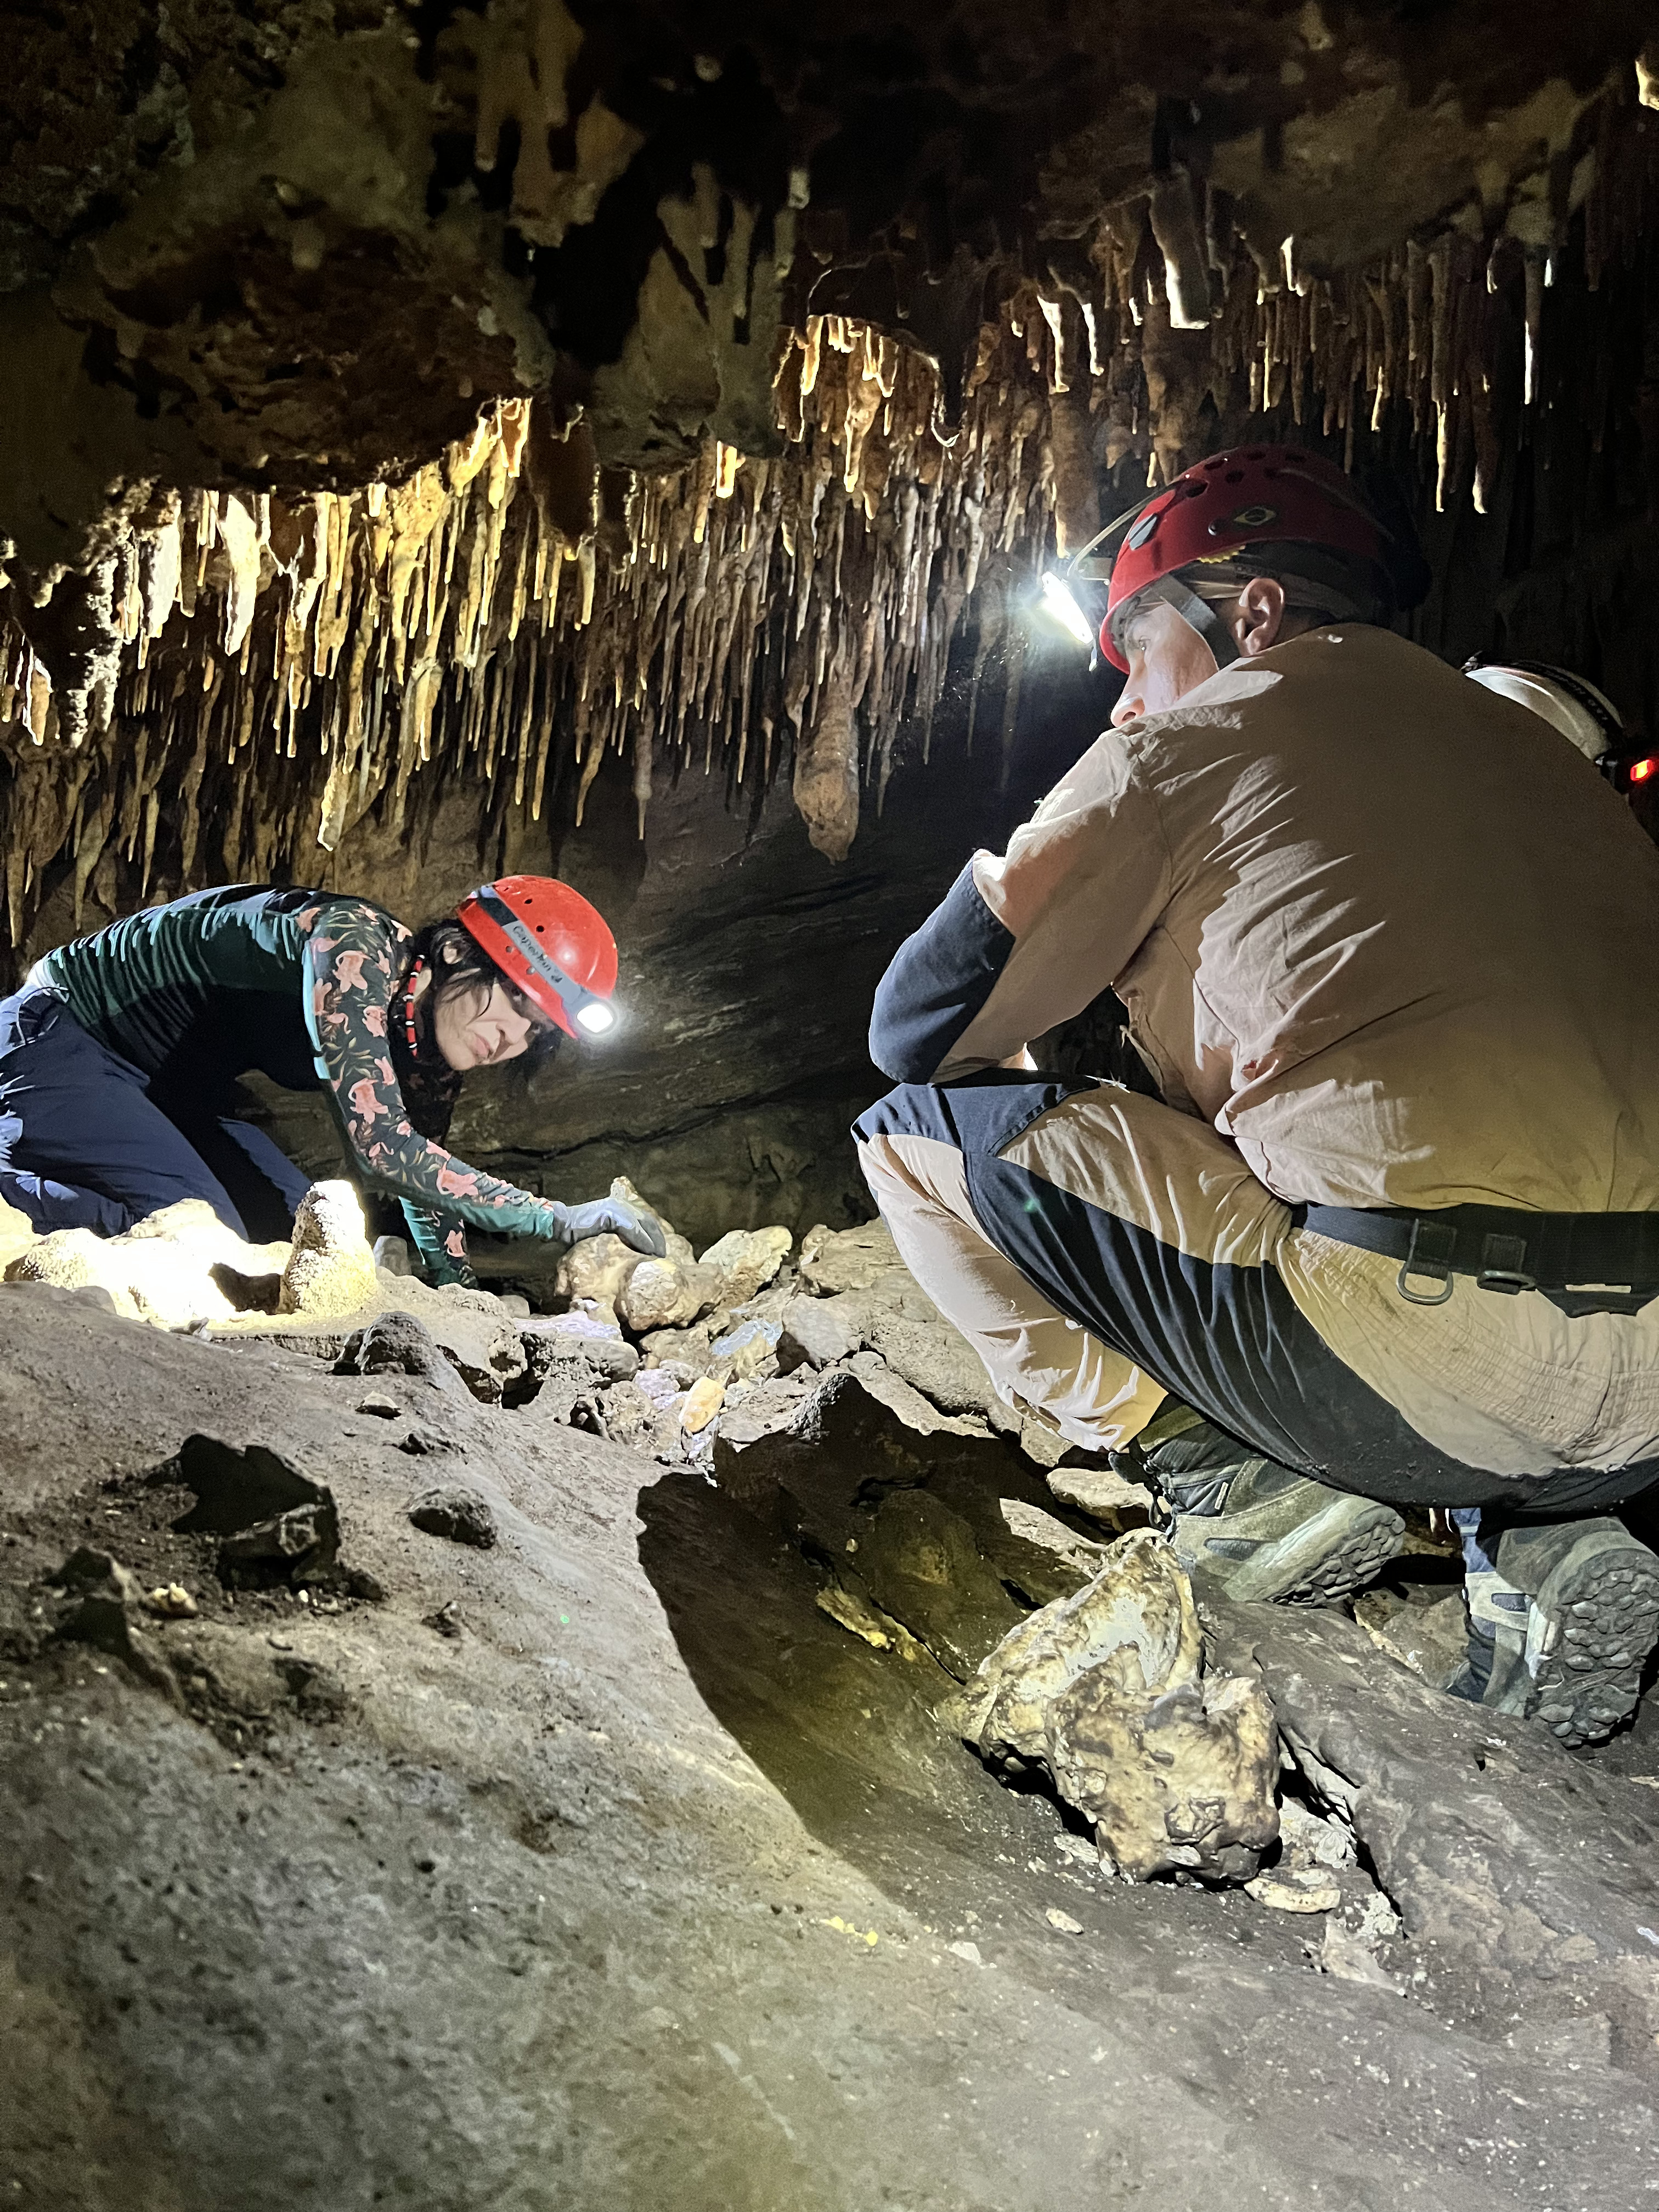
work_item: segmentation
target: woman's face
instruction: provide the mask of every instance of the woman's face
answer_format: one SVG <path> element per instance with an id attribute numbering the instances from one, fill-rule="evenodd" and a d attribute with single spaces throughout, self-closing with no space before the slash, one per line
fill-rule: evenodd
<path id="1" fill-rule="evenodd" d="M 502 981 L 441 998 L 434 1013 L 434 1035 L 441 1056 L 451 1069 L 464 1073 L 483 1066 L 500 1064 L 521 1055 L 526 1048 L 534 1024 Z"/>

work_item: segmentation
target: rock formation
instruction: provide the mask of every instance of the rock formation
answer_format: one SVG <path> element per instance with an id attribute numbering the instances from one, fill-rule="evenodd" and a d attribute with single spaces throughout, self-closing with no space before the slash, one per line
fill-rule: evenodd
<path id="1" fill-rule="evenodd" d="M 368 1318 L 255 1310 L 190 1334 L 26 1273 L 0 1287 L 9 1482 L 0 1512 L 0 1729 L 9 1861 L 0 1898 L 9 2097 L 0 2100 L 0 2172 L 49 2212 L 275 2207 L 391 2191 L 474 2212 L 566 2173 L 595 2204 L 864 2207 L 879 2190 L 1041 2212 L 1095 2164 L 1180 2203 L 1196 2186 L 1348 2192 L 1357 2156 L 1426 2186 L 1479 2158 L 1484 2192 L 1633 2204 L 1650 2125 L 1656 2028 L 1649 1722 L 1590 1759 L 1431 1689 L 1390 1614 L 1375 1633 L 1341 1616 L 1193 1601 L 1158 1536 L 1112 1537 L 1133 1486 L 1081 1466 L 1044 1471 L 978 1413 L 943 1412 L 839 1317 L 851 1300 L 879 1322 L 890 1266 L 878 1233 L 819 1233 L 737 1310 L 635 1345 L 593 1310 L 516 1317 L 485 1293 L 439 1293 L 382 1271 Z M 796 1347 L 740 1375 L 731 1345 L 747 1326 Z M 204 1273 L 187 1219 L 144 1240 Z M 1006 2141 L 1017 2110 L 1042 2139 Z"/>
<path id="2" fill-rule="evenodd" d="M 0 109 L 0 982 L 75 932 L 209 882 L 278 879 L 365 893 L 418 921 L 509 867 L 562 874 L 617 925 L 623 1021 L 606 1049 L 468 1086 L 455 1148 L 548 1196 L 646 1195 L 668 1235 L 660 1262 L 601 1238 L 560 1260 L 476 1239 L 485 1291 L 433 1290 L 398 1267 L 344 1185 L 321 1108 L 252 1085 L 242 1102 L 319 1180 L 289 1243 L 249 1247 L 190 1205 L 107 1241 L 0 1218 L 1 2194 L 41 2212 L 261 2212 L 386 2203 L 776 2212 L 1073 2203 L 1647 2204 L 1659 2023 L 1654 1705 L 1595 1754 L 1442 1694 L 1463 1627 L 1456 1559 L 1425 1526 L 1351 1617 L 1193 1601 L 1145 1489 L 1006 1407 L 867 1211 L 846 1126 L 878 1085 L 863 1038 L 875 978 L 977 844 L 998 845 L 1102 724 L 1116 693 L 1031 612 L 1038 580 L 1147 489 L 1222 444 L 1290 436 L 1393 485 L 1437 574 L 1412 633 L 1453 660 L 1480 647 L 1567 661 L 1659 732 L 1651 582 L 1659 560 L 1659 22 L 1651 6 L 1346 5 L 794 8 L 538 0 L 120 9 L 91 0 L 9 23 Z"/>
<path id="3" fill-rule="evenodd" d="M 108 907 L 222 875 L 256 878 L 427 839 L 447 781 L 468 780 L 489 822 L 539 819 L 551 765 L 568 757 L 575 818 L 607 754 L 620 757 L 641 830 L 665 778 L 719 757 L 734 787 L 763 790 L 786 759 L 814 846 L 841 860 L 904 743 L 923 757 L 955 653 L 975 696 L 988 670 L 1005 751 L 1018 725 L 1034 573 L 1081 544 L 1115 501 L 1255 422 L 1333 439 L 1352 463 L 1419 441 L 1436 512 L 1468 488 L 1476 513 L 1507 508 L 1511 440 L 1542 443 L 1584 355 L 1611 349 L 1583 424 L 1597 452 L 1640 398 L 1628 345 L 1654 179 L 1642 21 L 1602 0 L 1574 15 L 1571 38 L 1506 39 L 1490 5 L 1437 27 L 1304 9 L 1171 42 L 1149 6 L 1018 34 L 911 10 L 878 61 L 849 21 L 806 41 L 767 17 L 738 30 L 627 14 L 602 28 L 550 0 L 520 10 L 441 9 L 412 29 L 335 16 L 270 27 L 258 58 L 220 53 L 206 16 L 76 67 L 69 21 L 31 27 L 8 88 L 0 279 L 11 295 L 0 368 L 14 437 L 0 465 L 0 722 L 11 758 L 7 900 L 15 941 L 58 880 Z"/>
<path id="4" fill-rule="evenodd" d="M 1013 1629 L 981 1665 L 964 1698 L 963 1734 L 989 1758 L 1046 1765 L 1061 1796 L 1095 1822 L 1103 1863 L 1133 1881 L 1182 1869 L 1213 1878 L 1247 1881 L 1280 1831 L 1275 1796 L 1278 1736 L 1271 1702 L 1251 1677 L 1206 1674 L 1201 1664 L 1202 1638 L 1188 1579 L 1164 1538 L 1145 1530 L 1115 1545 L 1095 1577 L 1072 1598 L 1055 1601 Z"/>

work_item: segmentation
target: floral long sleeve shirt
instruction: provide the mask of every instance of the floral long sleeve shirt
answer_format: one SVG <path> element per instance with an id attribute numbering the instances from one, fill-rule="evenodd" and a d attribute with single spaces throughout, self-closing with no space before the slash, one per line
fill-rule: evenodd
<path id="1" fill-rule="evenodd" d="M 390 1053 L 391 1001 L 403 969 L 410 932 L 365 901 L 332 900 L 319 910 L 304 951 L 306 1003 L 325 1091 L 364 1187 L 398 1199 L 423 1258 L 439 1280 L 467 1279 L 466 1225 L 504 1235 L 558 1236 L 560 1220 L 555 1206 L 504 1181 L 468 1166 L 440 1144 L 417 1133 L 409 1118 Z"/>
<path id="2" fill-rule="evenodd" d="M 239 886 L 194 895 L 122 920 L 46 955 L 29 979 L 62 996 L 80 1025 L 141 1071 L 157 1102 L 184 1097 L 194 1110 L 230 1110 L 236 1079 L 254 1068 L 290 1090 L 322 1088 L 361 1186 L 400 1201 L 423 1261 L 438 1280 L 467 1280 L 466 1227 L 510 1236 L 562 1237 L 560 1209 L 514 1185 L 471 1168 L 415 1127 L 393 1064 L 391 1027 L 410 932 L 371 902 L 309 890 Z"/>

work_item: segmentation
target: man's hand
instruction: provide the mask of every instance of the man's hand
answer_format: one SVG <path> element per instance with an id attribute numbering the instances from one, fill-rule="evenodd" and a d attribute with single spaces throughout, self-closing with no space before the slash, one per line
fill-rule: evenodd
<path id="1" fill-rule="evenodd" d="M 554 1210 L 562 1218 L 558 1233 L 568 1245 L 606 1233 L 616 1234 L 635 1252 L 659 1259 L 666 1255 L 665 1237 L 659 1223 L 651 1216 L 617 1199 L 609 1197 L 574 1206 L 555 1204 Z"/>

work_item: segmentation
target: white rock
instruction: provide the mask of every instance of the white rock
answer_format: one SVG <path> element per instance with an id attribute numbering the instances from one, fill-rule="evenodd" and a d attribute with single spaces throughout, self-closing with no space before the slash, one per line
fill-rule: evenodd
<path id="1" fill-rule="evenodd" d="M 100 1238 L 87 1229 L 59 1231 L 31 1240 L 5 1268 L 7 1280 L 48 1282 L 70 1290 L 94 1286 L 106 1291 L 120 1316 L 175 1330 L 234 1316 L 240 1311 L 228 1284 L 214 1277 L 215 1267 L 224 1267 L 243 1279 L 268 1280 L 280 1273 L 289 1255 L 288 1245 L 250 1246 L 223 1225 L 204 1200 L 188 1200 L 159 1211 L 116 1238 Z"/>
<path id="2" fill-rule="evenodd" d="M 660 1328 L 684 1327 L 714 1304 L 708 1279 L 696 1267 L 678 1265 L 672 1258 L 640 1260 L 629 1275 L 616 1301 L 617 1311 L 623 1325 L 638 1335 Z"/>
<path id="3" fill-rule="evenodd" d="M 328 1319 L 354 1313 L 381 1301 L 380 1284 L 356 1190 L 344 1180 L 329 1180 L 313 1184 L 297 1210 L 292 1252 L 283 1273 L 280 1311 Z"/>
<path id="4" fill-rule="evenodd" d="M 775 1226 L 756 1231 L 732 1231 L 720 1239 L 702 1254 L 699 1264 L 716 1278 L 714 1302 L 720 1305 L 737 1305 L 750 1298 L 773 1279 L 793 1246 L 793 1238 L 787 1229 Z"/>
<path id="5" fill-rule="evenodd" d="M 1096 1580 L 1025 1618 L 986 1658 L 964 1691 L 959 1724 L 982 1756 L 1046 1765 L 1060 1796 L 1093 1821 L 1103 1852 L 1128 1880 L 1143 1881 L 1174 1869 L 1197 1871 L 1212 1879 L 1250 1881 L 1279 1831 L 1274 1797 L 1278 1736 L 1272 1703 L 1255 1678 L 1204 1674 L 1202 1635 L 1188 1579 L 1165 1540 L 1145 1529 L 1120 1539 L 1106 1553 Z"/>
<path id="6" fill-rule="evenodd" d="M 555 1278 L 555 1291 L 574 1305 L 580 1304 L 604 1312 L 614 1313 L 622 1291 L 634 1271 L 641 1264 L 641 1257 L 618 1237 L 610 1234 L 583 1240 L 571 1247 L 562 1259 Z"/>

